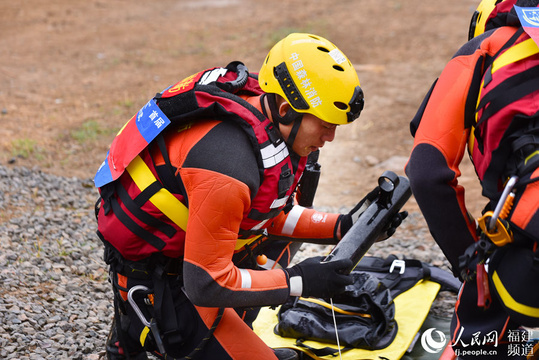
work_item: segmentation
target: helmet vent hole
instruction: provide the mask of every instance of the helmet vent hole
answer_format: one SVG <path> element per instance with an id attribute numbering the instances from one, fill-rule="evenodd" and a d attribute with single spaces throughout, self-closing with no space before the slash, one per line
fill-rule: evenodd
<path id="1" fill-rule="evenodd" d="M 317 46 L 317 49 L 323 52 L 329 53 L 330 52 L 327 48 L 319 46 L 318 48 Z"/>
<path id="2" fill-rule="evenodd" d="M 334 102 L 334 104 L 338 109 L 343 110 L 348 110 L 348 105 L 342 102 L 336 102 L 338 101 Z"/>
<path id="3" fill-rule="evenodd" d="M 338 65 L 333 65 L 333 68 L 339 71 L 343 72 L 344 70 L 344 68 Z"/>

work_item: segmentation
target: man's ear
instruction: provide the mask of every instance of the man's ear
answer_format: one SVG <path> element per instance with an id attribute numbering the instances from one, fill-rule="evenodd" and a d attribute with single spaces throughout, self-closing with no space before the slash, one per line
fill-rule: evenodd
<path id="1" fill-rule="evenodd" d="M 279 96 L 278 98 L 279 104 L 278 106 L 279 114 L 282 117 L 286 116 L 285 115 L 291 107 L 289 103 L 283 98 Z"/>

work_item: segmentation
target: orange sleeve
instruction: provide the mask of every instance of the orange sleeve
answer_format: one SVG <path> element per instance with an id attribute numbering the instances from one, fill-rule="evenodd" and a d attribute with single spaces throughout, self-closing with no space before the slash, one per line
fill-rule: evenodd
<path id="1" fill-rule="evenodd" d="M 468 138 L 468 132 L 465 128 L 464 119 L 464 110 L 469 87 L 473 74 L 474 67 L 477 60 L 477 56 L 463 56 L 454 59 L 447 65 L 439 79 L 426 107 L 419 127 L 415 136 L 414 147 L 420 144 L 430 144 L 439 150 L 447 161 L 448 166 L 455 171 L 455 177 L 461 176 L 458 167 L 462 159 Z"/>
<path id="2" fill-rule="evenodd" d="M 338 241 L 335 237 L 335 228 L 339 214 L 319 212 L 313 209 L 306 208 L 296 204 L 288 213 L 281 212 L 273 221 L 268 228 L 268 234 L 280 237 L 285 237 L 291 240 L 323 244 L 334 244 Z"/>
<path id="3" fill-rule="evenodd" d="M 240 224 L 245 212 L 250 207 L 250 194 L 248 186 L 237 180 L 222 174 L 208 170 L 193 168 L 180 168 L 180 174 L 185 186 L 189 203 L 189 216 L 186 233 L 184 263 L 184 279 L 186 292 L 194 305 L 212 307 L 234 307 L 271 305 L 283 303 L 290 296 L 286 272 L 278 269 L 257 271 L 237 268 L 232 261 Z"/>

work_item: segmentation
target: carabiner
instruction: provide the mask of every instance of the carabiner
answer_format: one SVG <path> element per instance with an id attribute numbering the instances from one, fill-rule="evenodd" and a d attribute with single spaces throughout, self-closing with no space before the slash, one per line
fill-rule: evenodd
<path id="1" fill-rule="evenodd" d="M 127 296 L 129 303 L 144 326 L 151 331 L 159 351 L 163 355 L 167 354 L 166 353 L 155 319 L 152 318 L 150 321 L 147 320 L 142 312 L 133 298 L 133 294 L 138 291 L 142 291 L 149 292 L 149 288 L 143 285 L 136 285 L 129 289 Z"/>

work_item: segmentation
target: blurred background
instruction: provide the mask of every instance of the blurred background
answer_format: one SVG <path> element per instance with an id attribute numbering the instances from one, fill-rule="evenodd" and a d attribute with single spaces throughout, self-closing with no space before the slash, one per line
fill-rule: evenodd
<path id="1" fill-rule="evenodd" d="M 366 98 L 366 107 L 359 120 L 351 126 L 340 128 L 335 141 L 324 148 L 321 155 L 323 174 L 316 204 L 324 206 L 351 205 L 371 187 L 384 169 L 401 172 L 412 145 L 408 124 L 430 86 L 452 55 L 466 39 L 469 21 L 478 0 L 457 0 L 449 2 L 428 2 L 420 0 L 296 0 L 256 1 L 250 0 L 164 0 L 157 3 L 145 1 L 63 0 L 26 0 L 21 2 L 0 1 L 0 165 L 37 166 L 44 171 L 65 176 L 92 178 L 118 129 L 157 92 L 193 73 L 209 67 L 224 66 L 234 60 L 243 61 L 251 72 L 257 72 L 271 46 L 290 32 L 310 32 L 325 37 L 339 46 L 356 67 Z M 462 181 L 469 181 L 466 172 Z"/>

